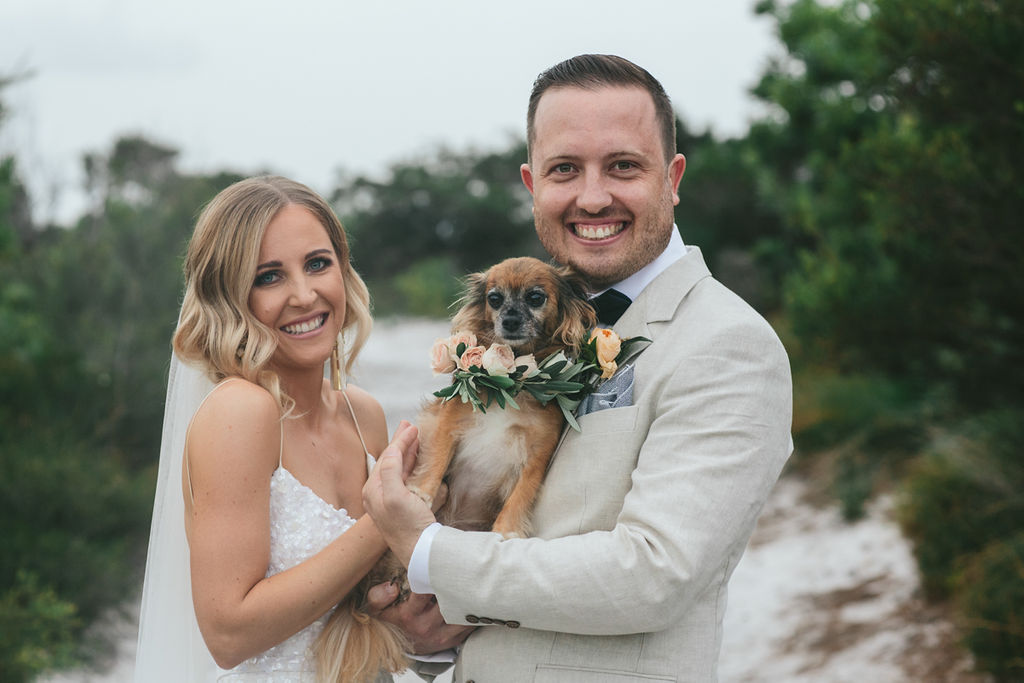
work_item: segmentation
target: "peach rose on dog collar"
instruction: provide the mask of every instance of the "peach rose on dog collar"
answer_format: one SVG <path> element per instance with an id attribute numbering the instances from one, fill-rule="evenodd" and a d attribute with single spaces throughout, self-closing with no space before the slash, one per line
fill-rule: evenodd
<path id="1" fill-rule="evenodd" d="M 459 358 L 458 363 L 459 368 L 463 370 L 468 370 L 472 367 L 476 367 L 483 368 L 483 357 L 486 351 L 484 347 L 480 346 L 469 346 L 462 354 Z"/>
<path id="2" fill-rule="evenodd" d="M 485 351 L 482 357 L 482 368 L 492 376 L 501 375 L 507 376 L 516 370 L 516 358 L 511 348 L 507 345 L 494 343 Z"/>
<path id="3" fill-rule="evenodd" d="M 477 340 L 474 332 L 458 331 L 449 337 L 437 339 L 434 343 L 431 350 L 431 369 L 435 375 L 447 374 L 455 371 L 461 355 L 458 348 L 463 345 L 463 350 L 477 346 Z"/>

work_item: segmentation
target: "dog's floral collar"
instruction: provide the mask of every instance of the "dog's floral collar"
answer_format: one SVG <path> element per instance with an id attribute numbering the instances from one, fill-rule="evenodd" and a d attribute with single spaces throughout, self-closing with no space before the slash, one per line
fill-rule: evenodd
<path id="1" fill-rule="evenodd" d="M 574 360 L 561 351 L 550 355 L 538 364 L 532 354 L 516 357 L 509 346 L 496 343 L 487 348 L 478 345 L 475 335 L 470 332 L 457 332 L 451 336 L 435 341 L 431 353 L 431 365 L 435 374 L 452 373 L 452 384 L 433 393 L 445 402 L 457 396 L 483 412 L 495 401 L 502 410 L 508 405 L 518 410 L 514 397 L 525 390 L 543 405 L 555 400 L 570 426 L 576 430 L 580 429 L 573 413 L 584 397 L 595 390 L 602 380 L 611 377 L 619 366 L 640 351 L 639 345 L 651 341 L 641 336 L 623 340 L 611 328 L 595 328 L 586 342 L 577 349 Z"/>

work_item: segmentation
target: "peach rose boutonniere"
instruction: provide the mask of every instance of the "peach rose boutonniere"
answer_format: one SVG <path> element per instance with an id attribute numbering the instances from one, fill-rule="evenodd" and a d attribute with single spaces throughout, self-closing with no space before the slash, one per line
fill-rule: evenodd
<path id="1" fill-rule="evenodd" d="M 581 348 L 572 350 L 578 356 L 574 359 L 561 352 L 550 355 L 538 363 L 532 354 L 517 357 L 508 345 L 492 344 L 488 348 L 478 345 L 476 337 L 470 333 L 457 332 L 447 339 L 437 339 L 431 350 L 431 367 L 435 374 L 452 374 L 452 384 L 433 393 L 444 401 L 457 397 L 483 412 L 495 402 L 503 409 L 507 406 L 518 409 L 515 397 L 523 390 L 543 405 L 555 400 L 571 428 L 580 430 L 573 413 L 583 398 L 594 390 L 602 380 L 611 377 L 619 365 L 635 354 L 637 343 L 650 341 L 640 336 L 623 341 L 612 329 L 596 328 Z"/>
<path id="2" fill-rule="evenodd" d="M 616 359 L 621 350 L 621 339 L 611 328 L 596 328 L 591 333 L 590 340 L 594 341 L 598 364 L 602 371 L 601 379 L 609 379 L 618 369 Z"/>
<path id="3" fill-rule="evenodd" d="M 649 339 L 641 336 L 623 339 L 611 328 L 594 328 L 587 342 L 580 349 L 579 359 L 588 364 L 591 370 L 586 380 L 594 390 L 601 381 L 611 378 L 621 365 L 641 351 L 641 346 L 650 343 Z"/>

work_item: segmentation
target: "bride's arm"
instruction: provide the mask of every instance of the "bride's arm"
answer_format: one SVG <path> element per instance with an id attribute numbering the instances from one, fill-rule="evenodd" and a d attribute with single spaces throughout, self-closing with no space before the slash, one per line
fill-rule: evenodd
<path id="1" fill-rule="evenodd" d="M 355 525 L 315 556 L 293 568 L 265 579 L 269 558 L 269 480 L 279 461 L 280 428 L 277 405 L 267 392 L 249 383 L 233 382 L 220 388 L 198 412 L 189 436 L 188 455 L 193 495 L 191 507 L 186 482 L 186 525 L 189 530 L 193 600 L 199 625 L 211 654 L 221 667 L 229 668 L 277 644 L 301 630 L 342 600 L 371 568 L 387 546 L 366 514 Z M 397 438 L 400 449 L 415 448 L 415 429 Z"/>

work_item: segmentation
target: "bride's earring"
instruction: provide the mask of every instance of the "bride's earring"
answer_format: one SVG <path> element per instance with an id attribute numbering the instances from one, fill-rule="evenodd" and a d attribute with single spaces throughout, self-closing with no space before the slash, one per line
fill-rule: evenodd
<path id="1" fill-rule="evenodd" d="M 332 350 L 330 360 L 330 372 L 332 388 L 337 391 L 341 391 L 344 385 L 345 378 L 342 371 L 341 354 L 341 350 L 344 344 L 344 333 L 340 334 L 340 340 L 336 342 Z"/>

